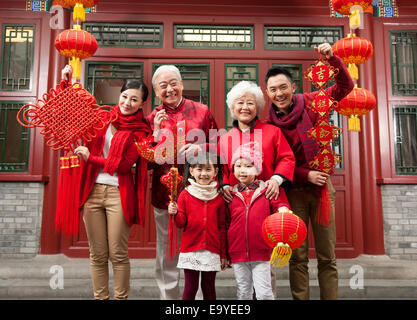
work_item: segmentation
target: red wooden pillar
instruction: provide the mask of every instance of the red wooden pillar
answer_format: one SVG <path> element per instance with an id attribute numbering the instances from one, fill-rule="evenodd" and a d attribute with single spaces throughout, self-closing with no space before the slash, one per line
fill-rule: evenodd
<path id="1" fill-rule="evenodd" d="M 44 157 L 43 174 L 48 177 L 48 181 L 45 185 L 44 190 L 44 197 L 42 215 L 41 238 L 41 243 L 40 254 L 56 254 L 61 252 L 61 244 L 62 234 L 55 232 L 55 216 L 59 171 L 59 156 L 58 152 L 51 149 L 44 144 Z M 42 44 L 43 45 L 50 45 L 49 56 L 49 65 L 41 65 L 40 67 L 48 70 L 48 88 L 54 88 L 61 79 L 61 70 L 67 62 L 67 59 L 58 52 L 53 44 L 56 37 L 63 30 L 57 29 L 52 29 L 50 33 L 50 37 L 46 37 Z M 69 29 L 69 21 L 70 23 L 69 12 L 64 18 L 64 27 Z"/>
<path id="2" fill-rule="evenodd" d="M 381 163 L 379 131 L 380 129 L 379 124 L 378 113 L 374 110 L 366 115 L 361 117 L 361 131 L 359 134 L 359 141 L 361 153 L 360 161 L 361 175 L 361 186 L 360 190 L 352 190 L 352 192 L 361 192 L 362 197 L 363 227 L 364 254 L 385 254 L 384 245 L 382 202 L 380 186 L 377 184 L 377 180 L 381 175 Z M 376 82 L 377 73 L 376 66 L 377 62 L 374 57 L 369 60 L 360 66 L 359 86 L 368 90 L 374 93 L 377 87 Z M 374 30 L 373 20 L 371 15 L 366 14 L 364 18 L 365 28 L 360 31 L 360 36 L 367 39 L 373 43 L 376 50 L 382 50 L 383 44 L 379 44 L 380 48 L 375 46 L 373 39 L 374 32 L 380 32 L 383 30 Z"/>

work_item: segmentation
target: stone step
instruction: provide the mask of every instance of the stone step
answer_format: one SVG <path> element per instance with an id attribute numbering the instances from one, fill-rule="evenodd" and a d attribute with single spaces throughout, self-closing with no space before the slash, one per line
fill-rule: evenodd
<path id="1" fill-rule="evenodd" d="M 87 279 L 75 279 L 65 280 L 63 289 L 58 288 L 54 289 L 50 287 L 49 282 L 41 279 L 23 280 L 13 280 L 0 280 L 0 299 L 92 299 L 92 289 L 91 280 Z M 365 280 L 363 289 L 352 289 L 346 280 L 339 281 L 339 299 L 417 299 L 417 280 Z M 132 280 L 131 283 L 130 299 L 159 299 L 159 292 L 155 280 L 149 279 L 144 279 L 140 280 Z M 218 279 L 216 282 L 216 291 L 218 299 L 236 299 L 236 294 L 235 281 L 230 279 Z M 289 284 L 288 280 L 278 280 L 277 285 L 278 299 L 291 299 Z M 319 289 L 317 280 L 311 280 L 310 285 L 311 299 L 319 299 Z M 180 281 L 180 287 L 181 293 L 183 288 L 183 281 Z M 112 281 L 110 281 L 110 287 L 112 293 Z"/>
<path id="2" fill-rule="evenodd" d="M 56 255 L 59 257 L 49 256 L 39 256 L 29 261 L 18 259 L 0 261 L 0 279 L 48 279 L 52 277 L 51 267 L 58 266 L 62 267 L 66 279 L 90 279 L 90 275 L 89 259 L 72 259 L 62 255 Z M 413 261 L 400 261 L 382 257 L 374 258 L 371 256 L 360 259 L 341 259 L 337 260 L 339 279 L 350 279 L 356 274 L 363 272 L 364 279 L 397 279 L 402 280 L 413 279 L 417 279 L 417 263 Z M 153 259 L 131 259 L 131 279 L 154 279 L 154 265 L 155 263 Z M 288 265 L 283 268 L 276 268 L 277 279 L 284 280 L 289 280 Z M 310 279 L 317 279 L 317 273 L 316 260 L 310 260 L 309 265 L 309 269 Z M 234 279 L 234 274 L 232 269 L 217 273 L 217 278 L 222 279 Z M 111 263 L 109 263 L 109 269 L 111 273 Z"/>
<path id="3" fill-rule="evenodd" d="M 0 299 L 92 299 L 91 277 L 88 259 L 74 259 L 61 255 L 47 256 L 41 255 L 31 259 L 0 259 Z M 417 265 L 416 261 L 394 260 L 384 256 L 369 256 L 363 255 L 354 259 L 338 259 L 339 281 L 339 298 L 344 299 L 390 299 L 394 298 L 417 299 Z M 159 292 L 154 277 L 154 259 L 131 259 L 131 299 L 159 299 Z M 217 299 L 236 299 L 236 287 L 233 270 L 229 269 L 218 273 L 216 283 Z M 288 276 L 288 266 L 277 270 L 277 290 L 279 299 L 291 299 Z M 312 299 L 319 299 L 319 288 L 317 278 L 316 260 L 310 260 L 310 290 Z M 53 266 L 62 267 L 64 284 L 64 289 L 51 289 L 50 282 L 55 274 L 51 268 Z M 357 280 L 363 272 L 363 289 Z M 181 274 L 180 286 L 182 291 L 184 281 Z M 112 282 L 112 272 L 110 266 L 110 282 Z"/>

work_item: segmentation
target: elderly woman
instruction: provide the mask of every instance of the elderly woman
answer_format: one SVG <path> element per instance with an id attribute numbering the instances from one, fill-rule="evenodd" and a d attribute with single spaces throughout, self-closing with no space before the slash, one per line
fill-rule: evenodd
<path id="1" fill-rule="evenodd" d="M 284 184 L 291 184 L 293 176 L 295 164 L 295 160 L 293 152 L 287 142 L 280 129 L 275 126 L 261 122 L 258 117 L 265 104 L 264 96 L 260 87 L 251 82 L 245 81 L 241 81 L 232 88 L 227 96 L 227 104 L 232 116 L 234 128 L 220 138 L 220 153 L 224 166 L 223 188 L 225 200 L 229 203 L 232 199 L 230 192 L 231 188 L 239 181 L 233 176 L 232 160 L 232 155 L 240 145 L 253 141 L 257 141 L 261 146 L 263 154 L 261 175 L 257 178 L 266 182 L 267 189 L 266 194 L 268 199 L 277 198 L 279 193 L 279 187 Z"/>

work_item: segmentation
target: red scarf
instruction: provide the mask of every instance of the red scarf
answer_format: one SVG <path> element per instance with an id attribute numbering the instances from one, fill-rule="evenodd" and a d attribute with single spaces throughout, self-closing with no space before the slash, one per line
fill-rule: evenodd
<path id="1" fill-rule="evenodd" d="M 117 130 L 113 137 L 106 165 L 102 171 L 113 175 L 121 160 L 123 151 L 128 144 L 134 143 L 134 137 L 138 141 L 152 133 L 151 129 L 144 121 L 143 111 L 141 108 L 135 113 L 131 115 L 123 115 L 120 111 L 119 105 L 116 105 L 110 110 L 111 116 L 117 119 L 111 123 Z"/>
<path id="2" fill-rule="evenodd" d="M 308 137 L 306 132 L 313 127 L 312 123 L 305 107 L 304 95 L 297 94 L 293 96 L 293 110 L 287 115 L 282 117 L 278 117 L 274 109 L 274 106 L 270 108 L 269 113 L 270 120 L 276 125 L 281 128 L 291 128 L 295 126 L 303 147 L 305 157 L 308 164 L 313 161 L 319 150 L 319 146 L 316 141 Z M 316 214 L 316 221 L 323 225 L 329 225 L 332 219 L 331 210 L 331 205 L 329 196 L 327 183 L 322 187 L 313 184 L 312 191 L 314 196 L 320 199 Z"/>
<path id="3" fill-rule="evenodd" d="M 140 141 L 153 132 L 144 120 L 143 111 L 142 109 L 131 115 L 125 115 L 121 114 L 119 106 L 117 105 L 111 109 L 112 116 L 117 116 L 117 119 L 111 123 L 117 130 L 112 139 L 112 140 L 106 164 L 102 171 L 112 175 L 117 168 L 121 160 L 123 152 L 127 146 L 136 141 Z M 146 205 L 145 200 L 146 200 L 147 176 L 147 161 L 140 156 L 136 162 L 135 183 L 135 191 L 136 193 L 139 216 L 132 222 L 144 226 Z"/>

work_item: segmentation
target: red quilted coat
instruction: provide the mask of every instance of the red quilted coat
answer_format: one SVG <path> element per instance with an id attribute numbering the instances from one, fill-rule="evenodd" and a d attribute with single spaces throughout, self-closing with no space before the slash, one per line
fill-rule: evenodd
<path id="1" fill-rule="evenodd" d="M 262 224 L 266 217 L 278 211 L 279 208 L 284 206 L 290 208 L 284 189 L 280 187 L 280 194 L 277 200 L 268 200 L 265 195 L 266 189 L 263 181 L 259 181 L 260 185 L 254 192 L 249 205 L 246 204 L 244 195 L 237 190 L 237 184 L 233 189 L 232 194 L 234 195 L 233 199 L 228 206 L 228 229 L 227 233 L 228 247 L 228 253 L 231 259 L 232 263 L 255 261 L 269 261 L 272 250 L 264 241 L 262 235 Z"/>
<path id="2" fill-rule="evenodd" d="M 279 128 L 273 125 L 264 123 L 257 119 L 254 123 L 252 128 L 247 132 L 243 132 L 236 126 L 220 138 L 220 153 L 224 166 L 224 171 L 223 184 L 228 184 L 233 187 L 238 181 L 233 174 L 233 167 L 231 163 L 233 154 L 240 145 L 252 141 L 256 141 L 261 145 L 263 154 L 262 171 L 257 178 L 264 181 L 270 180 L 271 176 L 277 174 L 284 178 L 284 182 L 291 183 L 293 178 L 295 163 L 295 157 L 285 137 Z"/>

